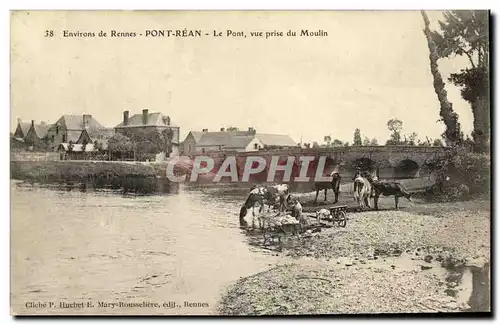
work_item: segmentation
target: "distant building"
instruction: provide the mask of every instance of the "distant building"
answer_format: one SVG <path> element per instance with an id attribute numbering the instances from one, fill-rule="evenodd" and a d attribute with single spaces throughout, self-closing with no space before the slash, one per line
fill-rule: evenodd
<path id="1" fill-rule="evenodd" d="M 89 134 L 105 128 L 95 119 L 90 115 L 85 114 L 81 115 L 64 115 L 49 127 L 47 134 L 48 139 L 52 147 L 57 148 L 62 143 L 77 143 L 81 137 L 84 130 L 88 134 Z"/>
<path id="2" fill-rule="evenodd" d="M 168 130 L 172 131 L 172 151 L 177 151 L 179 146 L 179 130 L 180 128 L 172 123 L 170 117 L 158 112 L 150 113 L 148 109 L 143 109 L 142 114 L 136 114 L 130 117 L 128 111 L 123 112 L 123 121 L 115 127 L 115 132 L 120 133 L 131 139 L 140 135 L 152 139 L 158 139 L 158 135 L 164 138 L 164 131 Z"/>
<path id="3" fill-rule="evenodd" d="M 103 150 L 107 149 L 108 140 L 115 134 L 114 128 L 102 128 L 104 129 L 99 129 L 87 131 L 88 130 L 83 130 L 79 138 L 76 142 L 78 144 L 85 144 L 83 143 L 92 144 L 101 144 Z"/>
<path id="4" fill-rule="evenodd" d="M 44 122 L 42 122 L 39 124 L 35 124 L 33 119 L 30 126 L 30 127 L 25 137 L 25 142 L 27 146 L 32 146 L 37 149 L 47 149 L 49 145 L 47 137 L 48 131 L 51 126 Z"/>
<path id="5" fill-rule="evenodd" d="M 201 132 L 191 131 L 184 141 L 184 154 L 203 153 L 203 152 L 224 151 L 248 152 L 266 149 L 276 149 L 295 148 L 299 145 L 288 135 L 268 134 L 262 134 L 256 133 L 255 129 L 249 127 L 248 131 L 227 131 L 223 129 L 217 132 L 209 132 L 206 128 Z"/>

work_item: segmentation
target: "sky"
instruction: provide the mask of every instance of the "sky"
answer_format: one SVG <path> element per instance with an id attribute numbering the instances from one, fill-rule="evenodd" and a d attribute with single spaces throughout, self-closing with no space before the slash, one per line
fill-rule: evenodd
<path id="1" fill-rule="evenodd" d="M 439 102 L 434 91 L 422 18 L 419 11 L 393 11 L 215 12 L 133 12 L 47 11 L 42 12 L 14 12 L 11 18 L 11 130 L 15 129 L 17 119 L 54 122 L 63 114 L 90 114 L 105 126 L 113 127 L 122 122 L 123 110 L 129 110 L 131 115 L 141 113 L 144 108 L 169 115 L 173 123 L 180 126 L 182 140 L 191 130 L 218 130 L 222 127 L 236 126 L 242 129 L 253 127 L 260 133 L 289 134 L 297 141 L 322 143 L 325 135 L 352 143 L 355 128 L 359 128 L 363 137 L 376 138 L 382 144 L 388 139 L 387 121 L 393 117 L 403 120 L 403 134 L 418 133 L 420 138 L 439 138 L 445 126 L 439 121 Z M 211 34 L 216 30 L 226 34 L 227 29 L 246 32 L 247 38 L 218 37 L 186 38 L 62 38 L 63 30 L 84 32 L 117 31 L 143 33 L 147 30 L 199 29 Z M 458 114 L 464 133 L 471 133 L 473 121 L 469 104 L 462 99 L 458 88 L 447 83 L 448 98 Z M 255 38 L 250 36 L 250 31 L 295 31 L 299 34 L 302 29 L 326 31 L 327 37 L 303 37 Z M 466 59 L 458 57 L 439 60 L 439 68 L 444 78 L 466 66 Z M 442 12 L 428 12 L 434 29 Z M 44 38 L 44 30 L 54 30 L 55 37 Z"/>

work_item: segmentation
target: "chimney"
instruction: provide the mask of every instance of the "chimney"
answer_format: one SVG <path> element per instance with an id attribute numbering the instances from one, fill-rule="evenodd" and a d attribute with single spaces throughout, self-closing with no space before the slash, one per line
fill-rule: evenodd
<path id="1" fill-rule="evenodd" d="M 83 114 L 83 124 L 84 128 L 88 128 L 90 119 L 92 118 L 92 115 Z"/>
<path id="2" fill-rule="evenodd" d="M 166 124 L 169 125 L 170 125 L 171 121 L 170 117 L 168 115 L 166 118 Z"/>
<path id="3" fill-rule="evenodd" d="M 18 124 L 22 122 L 21 118 L 18 117 L 17 120 Z"/>
<path id="4" fill-rule="evenodd" d="M 31 120 L 31 126 L 34 127 L 34 120 Z"/>
<path id="5" fill-rule="evenodd" d="M 123 125 L 126 126 L 128 125 L 129 115 L 129 111 L 127 110 L 128 111 L 124 111 L 123 114 Z"/>
<path id="6" fill-rule="evenodd" d="M 255 134 L 256 132 L 256 131 L 253 127 L 249 127 L 248 130 L 249 133 L 251 134 Z"/>
<path id="7" fill-rule="evenodd" d="M 202 132 L 208 132 L 208 129 L 202 129 Z"/>
<path id="8" fill-rule="evenodd" d="M 224 132 L 225 130 L 225 128 L 223 127 L 219 129 L 221 130 L 219 131 Z"/>
<path id="9" fill-rule="evenodd" d="M 143 124 L 146 125 L 148 121 L 148 109 L 143 109 Z"/>

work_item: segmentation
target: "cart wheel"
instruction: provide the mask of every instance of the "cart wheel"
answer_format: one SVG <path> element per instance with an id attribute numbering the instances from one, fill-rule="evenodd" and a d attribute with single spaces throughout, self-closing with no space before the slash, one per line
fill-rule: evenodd
<path id="1" fill-rule="evenodd" d="M 346 212 L 344 211 L 339 211 L 338 218 L 337 220 L 340 227 L 345 227 L 346 225 L 347 220 L 346 216 Z"/>

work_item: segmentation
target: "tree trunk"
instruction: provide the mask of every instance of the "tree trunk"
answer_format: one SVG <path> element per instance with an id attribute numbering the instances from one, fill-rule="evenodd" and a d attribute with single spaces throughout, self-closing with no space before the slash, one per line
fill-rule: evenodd
<path id="1" fill-rule="evenodd" d="M 421 11 L 421 12 L 425 25 L 424 33 L 426 37 L 430 54 L 429 55 L 431 72 L 433 76 L 434 81 L 433 85 L 439 101 L 440 103 L 440 115 L 446 127 L 445 136 L 448 141 L 453 145 L 459 144 L 461 137 L 460 125 L 458 121 L 458 115 L 453 111 L 452 104 L 448 101 L 444 83 L 441 75 L 438 69 L 438 55 L 435 43 L 432 39 L 431 33 L 429 27 L 429 20 L 424 10 Z"/>

